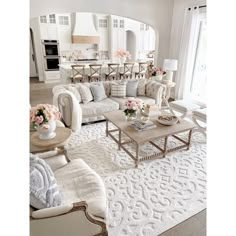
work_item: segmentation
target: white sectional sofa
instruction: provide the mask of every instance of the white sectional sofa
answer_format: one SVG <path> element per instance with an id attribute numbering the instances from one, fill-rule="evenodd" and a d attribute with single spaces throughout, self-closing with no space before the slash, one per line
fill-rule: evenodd
<path id="1" fill-rule="evenodd" d="M 137 88 L 134 88 L 132 84 L 130 84 L 133 80 L 104 81 L 100 82 L 103 86 L 105 91 L 105 98 L 99 101 L 95 101 L 95 98 L 91 100 L 91 95 L 89 101 L 83 102 L 83 95 L 81 91 L 81 86 L 90 88 L 95 83 L 80 83 L 74 84 L 58 85 L 53 88 L 53 101 L 54 105 L 58 106 L 62 114 L 63 119 L 67 127 L 69 127 L 74 131 L 80 128 L 81 123 L 84 123 L 96 121 L 104 119 L 103 113 L 120 109 L 120 110 L 124 110 L 124 103 L 128 97 L 136 97 L 143 100 L 144 104 L 156 104 L 161 108 L 162 97 L 165 90 L 165 86 L 158 82 L 146 79 L 138 79 L 138 82 L 133 82 Z M 126 83 L 132 91 L 130 92 L 126 90 L 126 94 L 122 94 L 125 96 L 111 96 L 115 94 L 113 90 L 114 86 L 114 83 Z M 135 95 L 135 89 L 137 89 L 136 96 L 129 96 L 131 95 Z"/>

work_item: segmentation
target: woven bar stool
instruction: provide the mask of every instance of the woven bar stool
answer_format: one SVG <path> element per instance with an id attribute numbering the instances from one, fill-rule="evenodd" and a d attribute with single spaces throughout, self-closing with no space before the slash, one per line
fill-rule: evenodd
<path id="1" fill-rule="evenodd" d="M 97 81 L 101 81 L 102 77 L 101 71 L 102 65 L 103 64 L 91 64 L 89 65 L 90 69 L 90 74 L 88 76 L 88 81 L 90 82 Z"/>
<path id="2" fill-rule="evenodd" d="M 83 82 L 83 81 L 85 78 L 85 65 L 71 65 L 72 69 L 72 75 L 71 80 L 72 78 L 72 83 L 76 83 L 77 81 L 79 82 Z"/>

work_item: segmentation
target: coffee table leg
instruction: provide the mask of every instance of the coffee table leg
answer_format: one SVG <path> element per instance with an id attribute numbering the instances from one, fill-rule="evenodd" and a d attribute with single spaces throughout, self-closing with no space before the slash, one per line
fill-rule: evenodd
<path id="1" fill-rule="evenodd" d="M 106 137 L 108 137 L 108 120 L 106 118 Z"/>
<path id="2" fill-rule="evenodd" d="M 188 139 L 188 143 L 187 150 L 191 149 L 190 148 L 191 143 L 192 129 L 189 131 Z"/>
<path id="3" fill-rule="evenodd" d="M 119 128 L 119 136 L 118 149 L 119 151 L 121 148 L 121 130 Z"/>
<path id="4" fill-rule="evenodd" d="M 135 168 L 137 168 L 139 163 L 139 157 L 138 159 L 139 155 L 139 146 L 140 145 L 136 144 L 136 157 L 135 164 Z"/>
<path id="5" fill-rule="evenodd" d="M 164 146 L 164 150 L 163 157 L 165 157 L 167 152 L 167 148 L 168 136 L 165 137 Z"/>

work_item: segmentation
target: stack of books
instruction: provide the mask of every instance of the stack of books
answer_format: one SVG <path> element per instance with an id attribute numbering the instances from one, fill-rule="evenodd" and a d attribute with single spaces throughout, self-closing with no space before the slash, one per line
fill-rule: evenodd
<path id="1" fill-rule="evenodd" d="M 138 131 L 142 131 L 152 129 L 156 127 L 156 125 L 151 121 L 150 120 L 145 123 L 141 122 L 143 121 L 135 120 L 137 121 L 134 121 L 131 125 L 134 129 Z"/>

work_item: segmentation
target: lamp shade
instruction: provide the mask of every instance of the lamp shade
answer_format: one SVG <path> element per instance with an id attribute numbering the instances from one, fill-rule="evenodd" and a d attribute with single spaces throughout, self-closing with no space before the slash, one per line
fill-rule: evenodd
<path id="1" fill-rule="evenodd" d="M 174 59 L 164 59 L 163 68 L 164 70 L 171 71 L 176 71 L 177 69 L 177 67 L 178 61 Z"/>

